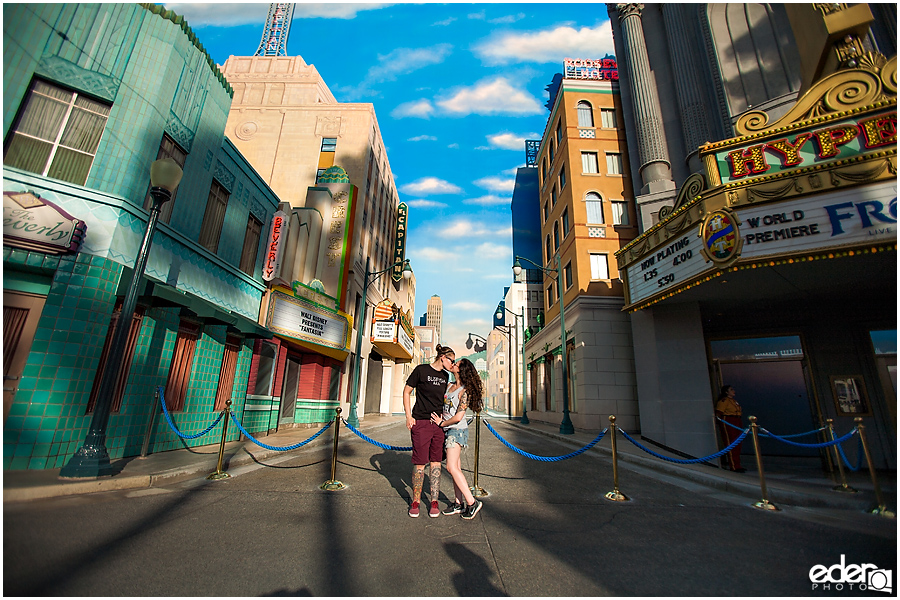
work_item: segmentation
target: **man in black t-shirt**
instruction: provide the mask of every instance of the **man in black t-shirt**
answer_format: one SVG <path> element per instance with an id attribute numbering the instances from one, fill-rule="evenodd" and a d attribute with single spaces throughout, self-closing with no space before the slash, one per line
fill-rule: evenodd
<path id="1" fill-rule="evenodd" d="M 412 454 L 413 472 L 412 478 L 413 486 L 412 502 L 408 512 L 411 517 L 418 517 L 420 499 L 424 481 L 425 465 L 430 463 L 431 502 L 429 516 L 436 517 L 440 515 L 438 504 L 444 437 L 443 429 L 431 421 L 431 413 L 442 414 L 444 395 L 448 386 L 449 374 L 443 369 L 449 369 L 455 362 L 455 352 L 449 347 L 438 345 L 436 349 L 438 355 L 433 363 L 420 365 L 415 368 L 408 378 L 404 389 L 403 400 L 407 426 L 410 430 L 413 448 Z M 416 391 L 416 404 L 411 408 L 411 391 Z"/>

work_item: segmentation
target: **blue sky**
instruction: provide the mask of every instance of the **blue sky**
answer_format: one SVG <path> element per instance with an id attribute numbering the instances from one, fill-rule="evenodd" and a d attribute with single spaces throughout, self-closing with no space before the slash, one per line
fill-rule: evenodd
<path id="1" fill-rule="evenodd" d="M 407 254 L 417 278 L 415 325 L 425 311 L 427 300 L 436 293 L 443 299 L 444 343 L 464 355 L 467 333 L 489 334 L 492 314 L 512 280 L 510 203 L 516 168 L 524 165 L 524 139 L 540 139 L 548 117 L 546 87 L 562 67 L 564 58 L 601 58 L 614 52 L 605 3 L 566 3 L 423 4 L 297 4 L 286 53 L 300 56 L 317 69 L 339 102 L 368 102 L 374 105 L 400 198 L 410 206 Z M 269 4 L 165 4 L 185 18 L 214 60 L 221 66 L 229 56 L 253 55 L 259 44 Z"/>

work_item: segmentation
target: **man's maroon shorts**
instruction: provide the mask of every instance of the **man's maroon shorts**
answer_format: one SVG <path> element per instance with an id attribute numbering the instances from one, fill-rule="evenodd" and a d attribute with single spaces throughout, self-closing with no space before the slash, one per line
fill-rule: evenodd
<path id="1" fill-rule="evenodd" d="M 442 462 L 444 439 L 444 430 L 429 420 L 417 420 L 411 430 L 412 449 L 412 465 L 424 465 L 431 462 Z"/>

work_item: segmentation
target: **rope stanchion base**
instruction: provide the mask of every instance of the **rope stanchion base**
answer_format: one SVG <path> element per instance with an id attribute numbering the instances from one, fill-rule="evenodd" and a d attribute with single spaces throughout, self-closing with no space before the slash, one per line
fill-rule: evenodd
<path id="1" fill-rule="evenodd" d="M 212 473 L 205 478 L 208 480 L 218 480 L 230 478 L 231 477 L 230 473 L 217 471 Z"/>
<path id="2" fill-rule="evenodd" d="M 767 500 L 763 499 L 756 502 L 750 506 L 764 510 L 771 511 L 778 511 L 782 510 Z"/>
<path id="3" fill-rule="evenodd" d="M 842 485 L 837 485 L 832 488 L 832 491 L 847 493 L 858 493 L 860 491 L 846 484 L 840 484 Z"/>
<path id="4" fill-rule="evenodd" d="M 326 491 L 339 491 L 347 488 L 348 486 L 337 480 L 328 480 L 319 486 L 319 489 Z"/>
<path id="5" fill-rule="evenodd" d="M 867 510 L 868 514 L 873 514 L 883 516 L 887 518 L 896 518 L 896 514 L 888 509 L 884 506 L 878 506 L 868 511 Z"/>
<path id="6" fill-rule="evenodd" d="M 470 491 L 474 497 L 486 497 L 490 496 L 489 492 L 480 487 L 470 486 Z"/>
<path id="7" fill-rule="evenodd" d="M 626 502 L 631 500 L 628 497 L 617 490 L 612 491 L 605 494 L 605 498 L 612 501 L 619 502 Z"/>

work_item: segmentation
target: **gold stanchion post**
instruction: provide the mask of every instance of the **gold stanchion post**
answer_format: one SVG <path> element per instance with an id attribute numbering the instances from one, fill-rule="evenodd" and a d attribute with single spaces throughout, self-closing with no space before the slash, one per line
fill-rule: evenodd
<path id="1" fill-rule="evenodd" d="M 480 437 L 480 427 L 481 419 L 480 412 L 477 412 L 475 418 L 476 427 L 475 428 L 475 447 L 474 470 L 473 484 L 470 488 L 470 490 L 475 497 L 485 497 L 489 495 L 489 493 L 478 485 L 479 461 Z"/>
<path id="2" fill-rule="evenodd" d="M 208 480 L 215 480 L 226 479 L 231 477 L 229 473 L 223 471 L 224 445 L 225 447 L 228 423 L 228 418 L 230 411 L 231 401 L 227 399 L 225 408 L 223 411 L 222 417 L 223 419 L 222 434 L 218 456 L 216 471 L 210 474 L 205 478 Z"/>
<path id="3" fill-rule="evenodd" d="M 320 485 L 320 489 L 327 491 L 336 491 L 344 489 L 347 487 L 341 482 L 335 479 L 338 446 L 339 440 L 340 416 L 342 409 L 338 406 L 336 409 L 334 425 L 333 452 L 331 466 L 331 476 L 329 480 Z"/>
<path id="4" fill-rule="evenodd" d="M 610 424 L 611 444 L 613 468 L 614 490 L 605 494 L 606 498 L 613 501 L 629 501 L 630 499 L 619 491 L 618 482 L 617 454 L 616 437 L 616 417 L 611 415 L 609 418 Z"/>
<path id="5" fill-rule="evenodd" d="M 833 444 L 832 447 L 834 458 L 838 468 L 840 483 L 831 489 L 835 491 L 851 493 L 856 493 L 859 491 L 848 485 L 844 471 L 842 461 L 838 451 L 837 444 Z M 828 419 L 826 420 L 831 442 L 835 441 L 835 437 L 833 427 L 833 419 Z"/>
<path id="6" fill-rule="evenodd" d="M 857 425 L 858 430 L 869 470 L 875 493 L 877 506 L 868 512 L 881 515 L 890 518 L 895 518 L 895 513 L 887 509 L 877 479 L 874 466 L 865 436 L 865 429 L 861 417 L 857 417 L 853 420 Z"/>
<path id="7" fill-rule="evenodd" d="M 758 431 L 759 427 L 755 416 L 750 416 L 748 419 L 751 425 L 757 466 L 759 474 L 762 497 L 760 501 L 754 503 L 753 506 L 764 510 L 775 511 L 781 510 L 767 499 L 767 490 L 758 438 Z"/>

